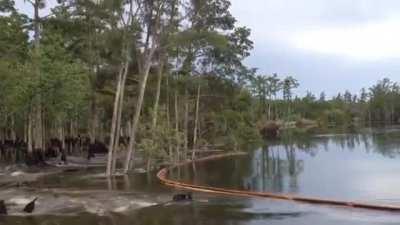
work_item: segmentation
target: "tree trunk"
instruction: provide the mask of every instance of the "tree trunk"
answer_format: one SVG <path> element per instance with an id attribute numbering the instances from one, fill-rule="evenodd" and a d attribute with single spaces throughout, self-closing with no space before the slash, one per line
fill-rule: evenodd
<path id="1" fill-rule="evenodd" d="M 28 115 L 28 119 L 27 136 L 27 145 L 28 155 L 30 156 L 32 154 L 33 150 L 33 146 L 32 127 L 33 121 L 32 115 L 30 112 Z"/>
<path id="2" fill-rule="evenodd" d="M 113 114 L 110 135 L 110 140 L 108 154 L 107 166 L 106 175 L 109 176 L 113 175 L 115 168 L 115 163 L 116 165 L 114 153 L 117 145 L 118 146 L 119 139 L 120 125 L 120 119 L 122 110 L 123 102 L 123 97 L 124 87 L 126 76 L 128 71 L 129 63 L 129 55 L 128 50 L 126 54 L 125 63 L 121 67 L 118 75 L 116 91 L 114 103 Z"/>
<path id="3" fill-rule="evenodd" d="M 12 141 L 16 141 L 16 130 L 14 116 L 11 116 L 11 139 Z"/>
<path id="4" fill-rule="evenodd" d="M 184 123 L 184 158 L 186 161 L 188 154 L 188 145 L 189 131 L 188 133 L 189 125 L 189 100 L 188 91 L 186 87 L 185 91 L 184 102 L 185 100 Z"/>
<path id="5" fill-rule="evenodd" d="M 148 157 L 147 161 L 146 170 L 148 174 L 151 170 L 151 164 L 152 162 L 151 157 Z"/>
<path id="6" fill-rule="evenodd" d="M 59 153 L 63 153 L 62 152 L 64 149 L 66 153 L 68 151 L 65 149 L 64 140 L 64 134 L 63 123 L 60 117 L 57 121 L 57 126 L 56 124 L 57 130 L 58 138 L 61 142 L 62 143 L 61 148 L 62 149 L 58 149 Z"/>
<path id="7" fill-rule="evenodd" d="M 176 90 L 175 92 L 175 102 L 174 100 L 175 108 L 175 125 L 176 143 L 176 155 L 175 162 L 178 162 L 180 159 L 180 144 L 179 127 L 179 118 L 178 101 L 178 94 Z"/>
<path id="8" fill-rule="evenodd" d="M 32 133 L 34 140 L 32 141 L 34 146 L 34 150 L 41 149 L 43 150 L 43 142 L 42 131 L 43 133 L 42 124 L 42 113 L 41 98 L 40 93 L 36 97 L 34 103 L 32 113 L 34 118 L 32 126 Z M 39 55 L 40 41 L 40 27 L 39 4 L 40 0 L 35 0 L 34 5 L 33 3 L 34 11 L 34 46 L 36 59 L 38 59 Z M 39 81 L 41 78 L 40 71 L 36 64 L 36 70 Z"/>
<path id="9" fill-rule="evenodd" d="M 136 135 L 139 124 L 144 98 L 147 82 L 154 54 L 157 48 L 157 45 L 159 41 L 159 37 L 158 35 L 163 6 L 162 2 L 157 2 L 157 5 L 151 4 L 147 12 L 148 12 L 147 16 L 150 18 L 147 24 L 147 34 L 145 40 L 144 49 L 142 53 L 138 48 L 137 50 L 138 56 L 138 65 L 140 77 L 139 86 L 139 93 L 132 123 L 132 128 L 130 132 L 130 137 L 127 155 L 125 162 L 124 169 L 124 173 L 127 173 L 132 166 L 135 154 Z M 131 2 L 131 14 L 132 12 L 132 0 Z M 156 10 L 155 14 L 152 13 Z M 151 36 L 151 42 L 149 41 Z"/>
<path id="10" fill-rule="evenodd" d="M 113 172 L 112 169 L 113 158 L 114 150 L 114 145 L 117 122 L 118 113 L 120 96 L 122 81 L 123 68 L 121 68 L 118 75 L 116 92 L 114 101 L 113 114 L 111 123 L 110 140 L 108 152 L 108 156 L 106 174 L 107 176 L 111 176 Z"/>
<path id="11" fill-rule="evenodd" d="M 0 145 L 3 144 L 4 144 L 5 138 L 5 129 L 1 128 L 0 129 Z"/>
<path id="12" fill-rule="evenodd" d="M 34 46 L 37 51 L 39 49 L 40 39 L 40 27 L 39 23 L 40 19 L 39 12 L 39 4 L 40 0 L 35 0 L 33 4 L 34 10 L 34 18 L 33 22 L 34 30 Z"/>
<path id="13" fill-rule="evenodd" d="M 42 150 L 44 154 L 44 152 L 46 148 L 47 138 L 46 131 L 47 133 L 46 126 L 45 113 L 43 110 L 41 115 L 42 121 Z"/>
<path id="14" fill-rule="evenodd" d="M 197 89 L 196 107 L 195 116 L 194 126 L 193 135 L 193 140 L 192 157 L 192 161 L 195 157 L 195 152 L 197 148 L 197 137 L 198 131 L 199 115 L 200 97 L 201 88 L 200 83 Z"/>
<path id="15" fill-rule="evenodd" d="M 129 1 L 129 8 L 128 21 L 125 28 L 124 33 L 124 38 L 125 42 L 124 45 L 125 57 L 123 67 L 122 67 L 118 77 L 117 88 L 117 92 L 115 98 L 113 117 L 113 121 L 112 128 L 110 133 L 111 139 L 110 138 L 109 153 L 107 171 L 107 175 L 109 176 L 115 173 L 116 167 L 117 158 L 116 156 L 116 152 L 119 148 L 120 137 L 121 133 L 121 122 L 122 114 L 124 99 L 125 86 L 127 75 L 129 70 L 130 60 L 131 46 L 129 43 L 129 30 L 128 26 L 130 26 L 133 19 L 132 15 L 133 9 L 133 1 Z"/>
<path id="16" fill-rule="evenodd" d="M 40 106 L 40 102 L 38 103 L 36 103 L 36 105 L 34 108 L 34 115 L 35 117 L 33 129 L 34 141 L 33 140 L 34 146 L 34 150 L 43 150 L 43 130 L 42 115 L 41 111 L 42 107 Z"/>
<path id="17" fill-rule="evenodd" d="M 141 78 L 139 84 L 139 95 L 138 97 L 134 115 L 133 120 L 133 122 L 130 134 L 130 138 L 127 155 L 124 168 L 124 173 L 127 173 L 131 168 L 133 163 L 132 163 L 135 152 L 136 133 L 139 123 L 144 97 L 148 77 L 150 69 L 152 57 L 154 53 L 155 49 L 151 49 L 147 56 L 145 60 L 143 69 L 143 73 L 141 73 Z"/>
<path id="18" fill-rule="evenodd" d="M 153 118 L 152 125 L 153 129 L 155 129 L 157 124 L 158 114 L 159 103 L 161 91 L 161 86 L 163 74 L 163 68 L 164 64 L 163 59 L 160 63 L 160 64 L 157 71 L 157 87 L 155 99 L 153 110 Z"/>
<path id="19" fill-rule="evenodd" d="M 91 118 L 89 130 L 89 135 L 90 143 L 94 144 L 96 137 L 96 129 L 98 117 L 97 106 L 97 100 L 94 86 L 93 89 L 91 99 L 91 109 L 90 107 L 91 114 Z"/>
<path id="20" fill-rule="evenodd" d="M 118 114 L 117 120 L 116 135 L 114 145 L 114 153 L 112 165 L 112 173 L 115 173 L 116 167 L 116 162 L 117 158 L 116 151 L 118 151 L 120 146 L 119 144 L 121 135 L 121 122 L 123 106 L 124 101 L 125 85 L 127 76 L 129 69 L 129 56 L 127 56 L 126 61 L 124 72 L 124 73 L 122 77 L 122 84 L 120 94 Z"/>
<path id="21" fill-rule="evenodd" d="M 156 139 L 156 137 L 154 136 L 156 128 L 157 128 L 157 123 L 159 107 L 159 103 L 161 91 L 161 87 L 163 72 L 163 67 L 164 63 L 162 58 L 159 63 L 160 63 L 157 69 L 157 87 L 154 105 L 153 109 L 152 122 L 152 131 L 153 139 Z M 149 154 L 147 161 L 147 172 L 150 172 L 151 166 L 151 162 L 152 160 L 150 155 Z"/>
<path id="22" fill-rule="evenodd" d="M 26 144 L 28 141 L 28 125 L 29 121 L 27 120 L 29 120 L 26 116 L 25 114 L 25 116 L 24 126 L 23 129 L 24 129 L 23 134 L 23 140 Z"/>
<path id="23" fill-rule="evenodd" d="M 166 103 L 166 112 L 167 126 L 168 134 L 171 130 L 170 113 L 170 101 L 169 84 L 169 76 L 167 76 L 166 79 L 166 98 L 167 96 Z M 172 139 L 168 138 L 168 151 L 171 164 L 173 161 L 173 153 L 172 149 L 171 140 Z"/>

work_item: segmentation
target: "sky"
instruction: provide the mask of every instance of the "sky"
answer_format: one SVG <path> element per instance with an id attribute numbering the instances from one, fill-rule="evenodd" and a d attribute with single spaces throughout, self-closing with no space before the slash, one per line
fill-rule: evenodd
<path id="1" fill-rule="evenodd" d="M 334 96 L 338 93 L 347 90 L 355 93 L 364 87 L 369 87 L 385 77 L 400 83 L 400 1 L 396 0 L 232 0 L 231 12 L 237 20 L 238 25 L 249 27 L 252 31 L 251 39 L 254 43 L 254 48 L 251 55 L 245 62 L 249 67 L 258 68 L 258 74 L 267 74 L 277 73 L 282 77 L 291 75 L 300 81 L 300 86 L 295 93 L 302 96 L 308 91 L 317 94 L 324 91 L 327 96 Z M 22 0 L 16 0 L 17 7 L 25 13 L 32 14 L 29 5 Z M 47 0 L 49 6 L 55 5 L 56 0 Z M 42 15 L 48 14 L 48 9 L 41 11 Z"/>
<path id="2" fill-rule="evenodd" d="M 33 9 L 29 2 L 25 0 L 13 0 L 15 1 L 15 5 L 16 7 L 19 11 L 28 15 L 33 15 Z M 50 12 L 50 8 L 55 6 L 57 4 L 57 0 L 46 0 L 46 5 L 47 7 L 41 10 L 40 11 L 40 16 L 45 16 L 49 14 Z"/>
<path id="3" fill-rule="evenodd" d="M 299 80 L 300 86 L 296 93 L 303 95 L 308 91 L 318 94 L 323 91 L 330 97 L 346 90 L 356 93 L 363 87 L 370 87 L 378 81 L 386 77 L 394 81 L 400 82 L 400 1 L 396 0 L 232 0 L 231 13 L 236 17 L 239 25 L 251 28 L 252 32 L 251 38 L 255 44 L 251 55 L 246 61 L 246 65 L 257 68 L 260 74 L 268 74 L 277 73 L 282 76 L 290 75 Z"/>

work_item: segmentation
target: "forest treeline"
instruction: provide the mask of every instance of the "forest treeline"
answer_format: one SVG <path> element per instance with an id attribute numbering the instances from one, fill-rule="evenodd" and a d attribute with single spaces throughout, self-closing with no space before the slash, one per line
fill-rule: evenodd
<path id="1" fill-rule="evenodd" d="M 135 156 L 139 153 L 147 159 L 149 166 L 156 160 L 175 162 L 194 157 L 199 149 L 222 148 L 234 150 L 243 149 L 250 143 L 257 143 L 262 139 L 260 130 L 272 121 L 280 126 L 286 122 L 294 122 L 298 125 L 311 122 L 320 126 L 340 126 L 373 122 L 397 123 L 400 117 L 400 86 L 385 78 L 369 89 L 364 89 L 358 94 L 344 93 L 328 99 L 323 92 L 319 97 L 309 93 L 301 98 L 294 94 L 299 83 L 293 76 L 259 75 L 256 69 L 246 67 L 242 61 L 250 55 L 253 46 L 248 28 L 239 26 L 229 10 L 230 0 L 124 0 L 102 1 L 59 0 L 48 15 L 42 15 L 47 2 L 40 0 L 26 0 L 25 5 L 33 10 L 28 16 L 17 10 L 13 0 L 1 0 L 0 5 L 0 141 L 12 140 L 22 142 L 28 157 L 35 152 L 44 152 L 52 139 L 61 140 L 64 149 L 66 141 L 78 137 L 86 137 L 91 143 L 102 142 L 108 146 L 107 174 L 112 176 L 118 168 L 126 172 L 132 168 Z M 116 161 L 119 154 L 126 154 L 121 162 Z"/>

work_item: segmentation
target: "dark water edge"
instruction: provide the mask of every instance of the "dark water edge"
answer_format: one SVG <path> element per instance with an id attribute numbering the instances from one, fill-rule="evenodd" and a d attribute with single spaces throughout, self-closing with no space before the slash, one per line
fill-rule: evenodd
<path id="1" fill-rule="evenodd" d="M 169 202 L 172 194 L 179 191 L 162 186 L 156 179 L 154 174 L 134 174 L 109 180 L 101 176 L 102 170 L 91 169 L 48 176 L 30 184 L 29 188 L 0 190 L 1 198 L 17 200 L 39 195 L 37 211 L 32 215 L 21 214 L 21 205 L 15 204 L 10 206 L 11 216 L 0 216 L 0 224 L 18 224 L 37 225 L 58 224 L 62 225 L 107 224 L 124 225 L 137 224 L 146 225 L 227 224 L 279 224 L 283 225 L 300 224 L 354 225 L 363 224 L 399 224 L 400 214 L 338 207 L 320 206 L 268 199 L 219 196 L 200 193 L 194 193 L 195 202 L 177 203 Z M 400 132 L 397 127 L 365 129 L 361 132 L 317 135 L 289 135 L 279 141 L 268 142 L 262 147 L 251 152 L 249 156 L 229 159 L 207 163 L 201 163 L 172 173 L 176 178 L 196 183 L 244 189 L 336 197 L 352 199 L 362 197 L 397 204 L 400 200 L 400 186 L 397 182 L 400 169 Z M 361 177 L 367 185 L 357 186 Z"/>

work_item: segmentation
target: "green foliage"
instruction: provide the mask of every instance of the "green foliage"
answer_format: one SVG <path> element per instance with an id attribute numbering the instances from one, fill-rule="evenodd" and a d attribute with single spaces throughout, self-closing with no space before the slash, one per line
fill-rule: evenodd
<path id="1" fill-rule="evenodd" d="M 198 45 L 199 48 L 202 45 L 206 46 L 208 45 L 223 49 L 227 47 L 227 40 L 225 36 L 218 33 L 219 32 L 211 31 L 198 31 L 191 29 L 174 34 L 170 39 L 170 45 L 174 45 L 179 48 L 188 47 L 186 46 L 194 45 Z"/>
<path id="2" fill-rule="evenodd" d="M 160 111 L 158 115 L 159 117 L 159 121 L 154 128 L 152 123 L 151 125 L 151 120 L 147 120 L 141 124 L 140 133 L 140 137 L 138 143 L 138 149 L 144 152 L 144 155 L 149 158 L 164 159 L 168 159 L 169 147 L 179 145 L 182 143 L 176 143 L 176 131 L 168 127 L 166 115 L 165 111 L 165 107 L 160 107 Z M 182 133 L 178 132 L 178 136 L 182 137 Z"/>
<path id="3" fill-rule="evenodd" d="M 86 100 L 88 89 L 88 78 L 86 70 L 83 64 L 73 59 L 71 55 L 65 47 L 63 38 L 57 33 L 44 32 L 42 39 L 41 48 L 37 51 L 29 49 L 27 32 L 23 28 L 26 18 L 15 13 L 7 17 L 0 17 L 0 24 L 5 32 L 0 33 L 0 70 L 1 86 L 0 90 L 2 97 L 0 101 L 1 108 L 6 117 L 25 113 L 31 108 L 33 104 L 39 104 L 39 102 L 34 102 L 35 96 L 41 96 L 41 102 L 51 118 L 65 117 L 78 111 L 87 104 Z"/>
<path id="4" fill-rule="evenodd" d="M 334 125 L 338 126 L 342 126 L 350 122 L 351 122 L 351 118 L 345 111 L 338 109 L 333 109 L 331 110 L 324 110 L 320 115 L 318 118 L 318 120 L 322 125 L 327 126 Z"/>
<path id="5" fill-rule="evenodd" d="M 19 61 L 16 59 L 22 59 L 25 57 L 28 50 L 28 35 L 26 31 L 25 31 L 23 27 L 26 22 L 26 18 L 24 16 L 20 15 L 14 12 L 7 16 L 0 16 L 0 30 L 1 28 L 0 37 L 0 59 L 10 61 L 10 60 Z"/>
<path id="6" fill-rule="evenodd" d="M 252 110 L 252 98 L 250 94 L 246 91 L 242 91 L 237 93 L 230 103 L 230 108 L 229 106 L 224 109 L 216 114 L 211 114 L 211 119 L 213 122 L 212 128 L 213 134 L 213 141 L 218 142 L 225 144 L 229 148 L 236 150 L 247 150 L 250 145 L 259 143 L 261 138 L 257 127 L 255 123 L 255 115 Z"/>
<path id="7" fill-rule="evenodd" d="M 287 101 L 290 101 L 292 98 L 292 89 L 294 89 L 298 87 L 299 85 L 298 81 L 294 78 L 290 76 L 287 77 L 283 79 L 285 80 L 282 81 L 283 99 Z"/>

